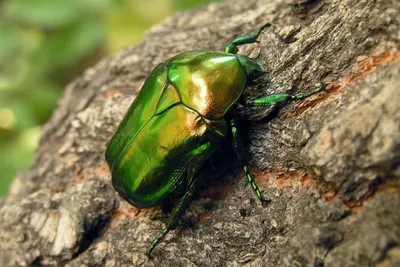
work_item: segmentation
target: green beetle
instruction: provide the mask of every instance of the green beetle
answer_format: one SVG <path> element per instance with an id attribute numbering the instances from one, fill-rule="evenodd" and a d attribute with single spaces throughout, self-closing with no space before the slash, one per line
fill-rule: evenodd
<path id="1" fill-rule="evenodd" d="M 158 203 L 165 197 L 179 187 L 185 186 L 186 190 L 175 210 L 168 224 L 149 246 L 146 253 L 149 257 L 155 247 L 170 230 L 175 228 L 190 200 L 199 180 L 197 174 L 202 166 L 227 138 L 229 130 L 232 134 L 233 148 L 243 166 L 245 174 L 258 199 L 262 200 L 261 193 L 246 165 L 243 146 L 237 132 L 237 127 L 232 115 L 232 108 L 240 99 L 247 85 L 265 72 L 260 62 L 243 55 L 237 55 L 238 50 L 237 46 L 255 42 L 263 29 L 273 25 L 266 23 L 253 34 L 239 36 L 226 46 L 224 52 L 211 50 L 195 51 L 182 53 L 157 66 L 150 74 L 119 126 L 107 147 L 105 155 L 112 174 L 112 182 L 116 191 L 131 204 L 139 208 L 148 208 Z M 249 106 L 261 106 L 270 105 L 289 100 L 302 99 L 321 90 L 321 86 L 307 93 L 294 95 L 286 94 L 277 94 L 255 99 L 246 100 L 243 104 Z"/>

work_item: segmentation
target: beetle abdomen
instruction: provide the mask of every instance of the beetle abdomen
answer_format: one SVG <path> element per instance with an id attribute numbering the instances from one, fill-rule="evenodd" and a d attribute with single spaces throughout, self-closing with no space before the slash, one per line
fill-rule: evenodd
<path id="1" fill-rule="evenodd" d="M 120 194 L 132 204 L 138 207 L 148 207 L 153 205 L 170 192 L 174 190 L 191 161 L 198 156 L 218 147 L 218 143 L 222 141 L 224 137 L 216 133 L 197 112 L 193 111 L 182 104 L 178 104 L 165 111 L 161 114 L 153 116 L 140 132 L 121 156 L 118 164 L 114 166 L 112 171 L 114 187 Z"/>

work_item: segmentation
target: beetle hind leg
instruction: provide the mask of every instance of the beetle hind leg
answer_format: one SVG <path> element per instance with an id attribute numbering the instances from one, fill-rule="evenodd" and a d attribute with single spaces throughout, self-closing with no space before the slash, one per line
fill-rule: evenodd
<path id="1" fill-rule="evenodd" d="M 261 192 L 252 175 L 250 172 L 248 167 L 246 163 L 245 152 L 244 147 L 237 131 L 237 128 L 236 123 L 232 118 L 231 123 L 231 128 L 233 139 L 233 147 L 236 154 L 240 162 L 243 166 L 243 169 L 247 179 L 258 199 L 262 202 L 264 202 Z"/>
<path id="2" fill-rule="evenodd" d="M 181 199 L 179 203 L 175 209 L 174 212 L 167 225 L 155 238 L 148 248 L 146 252 L 146 255 L 151 258 L 152 258 L 151 254 L 153 250 L 162 239 L 167 235 L 169 231 L 175 229 L 180 220 L 190 201 L 197 186 L 197 179 L 194 179 L 190 186 L 188 190 Z"/>

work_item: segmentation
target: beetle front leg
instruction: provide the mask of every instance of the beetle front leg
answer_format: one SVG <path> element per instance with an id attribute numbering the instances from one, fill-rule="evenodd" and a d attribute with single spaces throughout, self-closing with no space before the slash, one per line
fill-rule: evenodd
<path id="1" fill-rule="evenodd" d="M 165 236 L 169 231 L 175 229 L 180 220 L 190 201 L 196 188 L 197 184 L 197 179 L 195 178 L 188 190 L 181 199 L 178 205 L 175 209 L 173 214 L 169 221 L 167 226 L 159 233 L 147 249 L 146 254 L 148 257 L 152 258 L 151 254 L 153 250 L 157 245 Z"/>
<path id="2" fill-rule="evenodd" d="M 243 144 L 237 130 L 236 122 L 232 118 L 231 121 L 231 128 L 233 139 L 233 148 L 240 162 L 243 166 L 243 169 L 247 179 L 252 188 L 256 194 L 258 199 L 262 202 L 264 201 L 261 193 L 258 186 L 255 181 L 248 168 L 246 162 L 245 152 Z"/>
<path id="3" fill-rule="evenodd" d="M 284 93 L 280 94 L 275 94 L 255 99 L 250 99 L 245 102 L 246 106 L 263 106 L 276 104 L 282 102 L 289 100 L 299 100 L 304 99 L 321 91 L 325 89 L 325 85 L 322 83 L 320 83 L 317 88 L 308 92 L 293 95 Z"/>
<path id="4" fill-rule="evenodd" d="M 268 28 L 273 26 L 273 24 L 269 23 L 267 23 L 263 25 L 253 34 L 248 34 L 239 36 L 232 40 L 225 48 L 225 52 L 235 54 L 239 51 L 238 50 L 237 46 L 256 42 L 258 37 L 265 28 Z"/>

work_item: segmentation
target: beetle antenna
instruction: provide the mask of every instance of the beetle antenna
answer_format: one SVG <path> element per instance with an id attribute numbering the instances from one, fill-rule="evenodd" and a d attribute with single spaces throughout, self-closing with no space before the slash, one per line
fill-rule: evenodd
<path id="1" fill-rule="evenodd" d="M 235 54 L 239 51 L 237 46 L 251 43 L 257 42 L 257 39 L 263 30 L 270 27 L 274 27 L 272 23 L 267 23 L 263 25 L 253 34 L 248 34 L 239 36 L 232 40 L 225 48 L 225 52 Z"/>

